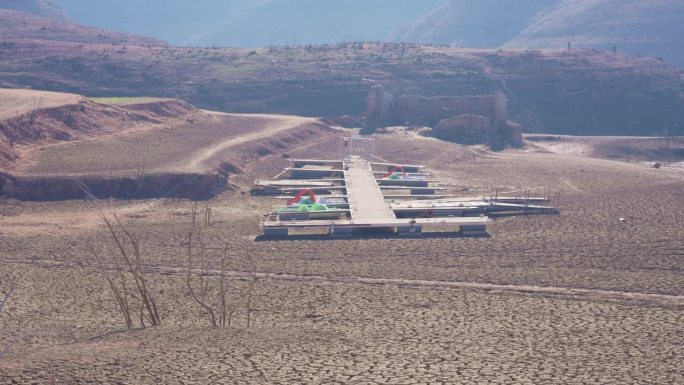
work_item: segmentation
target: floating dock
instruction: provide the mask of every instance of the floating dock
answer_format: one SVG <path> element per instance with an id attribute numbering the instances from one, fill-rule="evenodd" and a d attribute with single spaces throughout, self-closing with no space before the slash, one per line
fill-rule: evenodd
<path id="1" fill-rule="evenodd" d="M 256 180 L 252 191 L 253 195 L 272 195 L 279 202 L 287 201 L 287 207 L 280 206 L 264 217 L 261 226 L 264 235 L 281 237 L 303 232 L 309 234 L 313 231 L 324 232 L 335 237 L 348 237 L 365 233 L 411 236 L 432 232 L 459 234 L 463 236 L 482 236 L 487 234 L 487 227 L 492 221 L 490 217 L 517 215 L 558 214 L 558 208 L 542 206 L 549 198 L 524 196 L 456 197 L 443 194 L 447 189 L 439 186 L 439 181 L 422 165 L 375 162 L 373 153 L 359 151 L 352 138 L 349 152 L 340 148 L 341 160 L 290 159 L 290 165 L 273 180 Z M 374 148 L 372 144 L 368 147 L 369 138 L 362 138 L 367 147 Z M 345 139 L 345 150 L 349 140 Z"/>

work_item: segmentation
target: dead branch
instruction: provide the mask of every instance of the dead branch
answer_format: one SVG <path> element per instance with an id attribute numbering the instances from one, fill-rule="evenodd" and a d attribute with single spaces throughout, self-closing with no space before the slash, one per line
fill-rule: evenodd
<path id="1" fill-rule="evenodd" d="M 228 251 L 229 246 L 226 244 L 221 257 L 220 282 L 220 291 L 219 295 L 220 305 L 219 309 L 220 311 L 220 322 L 221 327 L 230 326 L 231 317 L 226 318 L 227 310 L 226 294 L 228 290 L 228 283 L 226 279 L 225 272 L 226 261 L 227 257 Z"/>
<path id="2" fill-rule="evenodd" d="M 254 288 L 257 280 L 256 269 L 256 265 L 253 256 L 250 254 L 248 254 L 249 271 L 250 275 L 250 281 L 248 287 L 246 303 L 246 319 L 248 329 L 251 325 L 251 316 L 253 311 L 252 304 Z"/>
<path id="3" fill-rule="evenodd" d="M 205 227 L 210 227 L 212 224 L 212 209 L 209 201 L 206 201 L 205 204 L 204 223 Z"/>
<path id="4" fill-rule="evenodd" d="M 137 236 L 128 229 L 121 221 L 115 212 L 110 213 L 113 220 L 102 210 L 97 199 L 86 185 L 81 184 L 81 188 L 86 194 L 95 206 L 99 217 L 103 221 L 116 245 L 120 256 L 132 277 L 146 312 L 146 317 L 153 326 L 161 326 L 161 321 L 153 294 L 149 288 L 147 282 L 143 269 L 142 255 L 140 249 L 140 244 Z M 125 244 L 129 242 L 132 249 L 132 256 L 129 252 Z M 113 261 L 118 259 L 114 256 Z"/>
<path id="5" fill-rule="evenodd" d="M 127 329 L 131 330 L 133 323 L 130 313 L 130 309 L 127 297 L 128 297 L 125 277 L 121 268 L 116 258 L 113 258 L 115 262 L 115 270 L 121 281 L 122 288 L 117 287 L 113 279 L 109 275 L 103 265 L 102 260 L 93 247 L 90 249 L 93 254 L 97 263 L 101 273 L 105 278 L 108 283 L 110 288 L 116 299 L 123 316 Z"/>
<path id="6" fill-rule="evenodd" d="M 8 302 L 13 293 L 15 292 L 19 285 L 19 283 L 23 276 L 25 275 L 29 268 L 28 267 L 17 274 L 12 277 L 11 275 L 6 276 L 6 283 L 7 287 L 4 291 L 4 296 L 0 304 L 0 312 L 1 314 L 5 306 Z M 0 349 L 0 359 L 2 359 L 9 351 L 15 343 L 16 341 L 12 340 Z"/>
<path id="7" fill-rule="evenodd" d="M 192 216 L 192 227 L 194 228 L 196 225 L 197 207 L 197 202 L 192 202 L 191 214 Z"/>
<path id="8" fill-rule="evenodd" d="M 0 303 L 0 311 L 1 313 L 5 305 L 6 304 L 18 285 L 18 280 L 13 280 L 15 281 L 11 282 L 5 295 L 3 299 Z"/>
<path id="9" fill-rule="evenodd" d="M 191 280 L 192 272 L 192 239 L 194 233 L 190 232 L 188 238 L 188 264 L 186 284 L 188 290 L 192 298 L 208 313 L 211 324 L 214 328 L 218 326 L 216 320 L 214 309 L 197 296 L 192 286 Z M 199 283 L 202 285 L 202 282 Z"/>

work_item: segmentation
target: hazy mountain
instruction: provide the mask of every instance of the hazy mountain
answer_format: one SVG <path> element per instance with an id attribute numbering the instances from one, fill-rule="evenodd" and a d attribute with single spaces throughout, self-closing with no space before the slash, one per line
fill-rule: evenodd
<path id="1" fill-rule="evenodd" d="M 491 48 L 563 48 L 571 41 L 573 45 L 611 50 L 613 46 L 628 53 L 663 57 L 676 64 L 684 67 L 684 45 L 678 37 L 684 35 L 684 0 L 384 0 L 349 0 L 341 1 L 299 0 L 105 0 L 53 0 L 68 16 L 82 24 L 162 39 L 176 45 L 253 47 L 318 44 L 359 41 L 404 42 Z M 0 6 L 18 8 L 41 14 L 62 15 L 49 0 L 0 0 Z"/>
<path id="2" fill-rule="evenodd" d="M 72 18 L 84 24 L 125 32 L 156 37 L 178 45 L 257 47 L 273 45 L 333 43 L 344 41 L 386 41 L 391 32 L 399 26 L 412 21 L 442 4 L 445 0 L 349 0 L 334 2 L 315 0 L 204 0 L 200 1 L 180 0 L 112 0 L 104 1 L 56 0 Z"/>
<path id="3" fill-rule="evenodd" d="M 46 44 L 41 56 L 48 56 L 57 52 L 68 53 L 69 49 L 74 49 L 74 45 L 54 44 L 55 43 L 70 43 L 118 45 L 134 45 L 164 47 L 169 45 L 165 42 L 152 38 L 132 35 L 124 33 L 108 31 L 103 29 L 83 26 L 65 19 L 59 19 L 37 15 L 21 11 L 9 10 L 0 8 L 0 37 L 2 37 L 0 57 L 12 56 L 16 54 L 13 49 L 16 45 L 12 41 L 23 40 L 34 40 L 37 45 Z"/>
<path id="4" fill-rule="evenodd" d="M 563 2 L 538 14 L 520 34 L 504 46 L 509 47 L 546 47 L 561 48 L 571 42 L 576 46 L 610 49 L 615 45 L 621 51 L 652 56 L 661 56 L 679 65 L 684 65 L 684 1 L 680 0 L 573 0 Z"/>
<path id="5" fill-rule="evenodd" d="M 415 21 L 395 30 L 390 37 L 391 40 L 432 44 L 441 44 L 490 48 L 497 47 L 516 37 L 536 14 L 548 7 L 558 4 L 561 0 L 517 0 L 513 2 L 509 0 L 450 0 Z"/>
<path id="6" fill-rule="evenodd" d="M 245 10 L 239 17 L 225 22 L 202 35 L 193 37 L 189 42 L 198 45 L 217 45 L 224 44 L 247 47 L 270 45 L 311 44 L 362 41 L 387 41 L 387 37 L 397 26 L 413 20 L 415 17 L 439 5 L 443 0 L 423 0 L 419 2 L 408 0 L 394 0 L 391 4 L 386 0 L 348 0 L 336 2 L 329 2 L 317 0 L 271 0 Z"/>
<path id="7" fill-rule="evenodd" d="M 61 8 L 49 0 L 0 0 L 0 9 L 6 9 L 10 10 L 28 12 L 36 15 L 49 17 L 59 19 L 66 19 L 65 15 Z"/>

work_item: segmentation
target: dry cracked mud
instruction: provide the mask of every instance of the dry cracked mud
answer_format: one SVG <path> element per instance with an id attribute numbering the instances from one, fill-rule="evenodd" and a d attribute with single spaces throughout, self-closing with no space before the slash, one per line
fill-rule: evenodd
<path id="1" fill-rule="evenodd" d="M 639 165 L 567 155 L 520 151 L 493 153 L 425 139 L 411 142 L 391 136 L 378 138 L 377 151 L 387 159 L 403 149 L 414 161 L 428 164 L 451 189 L 469 194 L 542 187 L 562 192 L 561 217 L 521 217 L 495 221 L 488 238 L 452 238 L 448 237 L 328 240 L 307 236 L 280 242 L 255 239 L 260 218 L 275 202 L 234 190 L 211 201 L 213 225 L 205 230 L 208 264 L 214 265 L 225 244 L 229 249 L 230 301 L 237 306 L 230 328 L 212 329 L 185 290 L 186 241 L 191 220 L 191 202 L 177 200 L 105 201 L 140 238 L 147 271 L 162 314 L 162 327 L 126 331 L 106 282 L 91 257 L 91 247 L 104 256 L 116 252 L 90 201 L 39 203 L 7 201 L 0 206 L 0 262 L 3 272 L 27 271 L 0 317 L 0 344 L 14 342 L 9 352 L 0 361 L 0 384 L 261 384 L 265 383 L 348 384 L 684 384 L 684 173 L 677 169 L 652 170 Z M 257 273 L 251 326 L 247 328 L 244 298 L 249 283 L 247 256 L 254 258 Z M 245 170 L 269 177 L 284 161 L 274 154 Z M 322 157 L 316 150 L 305 146 L 290 155 Z M 216 292 L 213 276 L 208 296 Z M 316 143 L 319 150 L 336 144 Z"/>

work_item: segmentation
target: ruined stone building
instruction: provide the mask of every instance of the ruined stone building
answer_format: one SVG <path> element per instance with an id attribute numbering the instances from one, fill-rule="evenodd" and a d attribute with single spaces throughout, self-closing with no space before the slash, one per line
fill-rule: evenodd
<path id="1" fill-rule="evenodd" d="M 495 148 L 502 148 L 506 146 L 518 147 L 522 146 L 522 127 L 508 120 L 508 99 L 501 91 L 490 95 L 432 97 L 409 95 L 395 96 L 385 91 L 383 85 L 376 85 L 370 91 L 367 103 L 367 110 L 362 117 L 365 125 L 372 128 L 394 126 L 424 126 L 433 128 L 430 135 L 446 140 L 469 144 L 486 143 Z"/>

